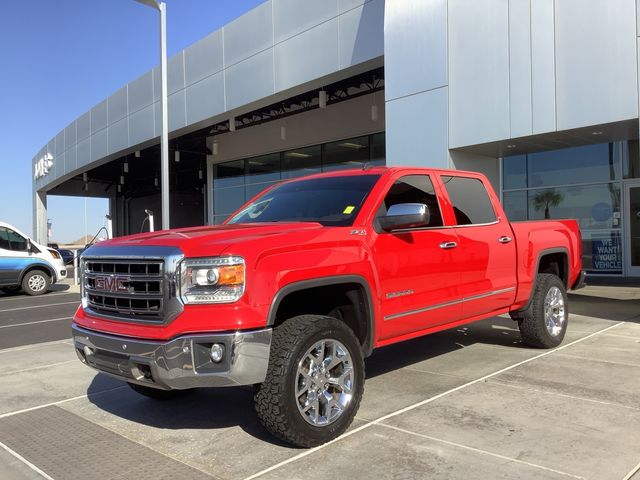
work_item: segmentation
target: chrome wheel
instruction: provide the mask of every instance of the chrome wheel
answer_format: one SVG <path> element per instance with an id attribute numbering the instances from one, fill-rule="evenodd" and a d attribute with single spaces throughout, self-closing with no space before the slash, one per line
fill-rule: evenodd
<path id="1" fill-rule="evenodd" d="M 561 290 L 557 287 L 553 286 L 548 291 L 545 297 L 544 304 L 544 316 L 546 329 L 551 336 L 556 337 L 562 332 L 564 324 L 566 320 L 566 315 L 564 297 Z"/>
<path id="2" fill-rule="evenodd" d="M 46 280 L 43 275 L 39 274 L 31 276 L 28 280 L 28 286 L 31 290 L 35 292 L 39 292 L 43 290 L 46 286 Z"/>
<path id="3" fill-rule="evenodd" d="M 307 422 L 314 426 L 326 426 L 336 421 L 349 405 L 352 400 L 355 389 L 355 375 L 351 355 L 345 346 L 339 341 L 331 339 L 324 339 L 315 343 L 303 356 L 297 367 L 295 395 L 299 412 Z"/>

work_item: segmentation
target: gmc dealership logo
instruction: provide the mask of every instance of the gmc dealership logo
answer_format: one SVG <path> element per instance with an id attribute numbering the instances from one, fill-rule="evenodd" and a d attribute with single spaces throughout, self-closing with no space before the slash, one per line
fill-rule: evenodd
<path id="1" fill-rule="evenodd" d="M 53 166 L 53 157 L 51 153 L 47 153 L 35 163 L 34 168 L 34 180 L 44 176 L 49 173 L 49 169 Z"/>
<path id="2" fill-rule="evenodd" d="M 98 291 L 116 293 L 131 293 L 131 288 L 127 285 L 130 280 L 129 277 L 113 275 L 106 275 L 102 276 L 96 276 L 94 282 L 94 289 Z"/>

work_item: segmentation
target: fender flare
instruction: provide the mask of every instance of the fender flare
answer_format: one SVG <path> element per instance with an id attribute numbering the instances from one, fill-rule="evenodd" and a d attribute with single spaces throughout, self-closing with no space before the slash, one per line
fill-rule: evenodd
<path id="1" fill-rule="evenodd" d="M 542 250 L 539 252 L 536 261 L 535 268 L 533 272 L 533 278 L 530 296 L 525 306 L 519 309 L 514 311 L 515 313 L 524 311 L 528 309 L 530 305 L 532 300 L 533 292 L 535 291 L 537 279 L 537 275 L 541 260 L 544 256 L 552 254 L 561 253 L 565 255 L 565 270 L 567 274 L 567 281 L 562 280 L 568 290 L 568 284 L 570 276 L 569 273 L 569 253 L 567 247 L 556 247 Z"/>
<path id="2" fill-rule="evenodd" d="M 338 275 L 336 276 L 322 277 L 294 282 L 286 285 L 279 290 L 272 300 L 267 319 L 267 325 L 272 327 L 275 323 L 276 315 L 279 307 L 281 303 L 289 294 L 313 288 L 347 284 L 357 284 L 364 290 L 366 312 L 365 310 L 367 325 L 367 336 L 363 346 L 363 352 L 365 357 L 369 356 L 373 349 L 375 330 L 375 312 L 373 303 L 373 299 L 369 285 L 366 279 L 359 275 Z"/>

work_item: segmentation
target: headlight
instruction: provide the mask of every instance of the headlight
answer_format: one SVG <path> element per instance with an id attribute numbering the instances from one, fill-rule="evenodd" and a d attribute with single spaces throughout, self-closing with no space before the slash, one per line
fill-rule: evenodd
<path id="1" fill-rule="evenodd" d="M 237 301 L 244 294 L 245 278 L 245 269 L 244 260 L 240 257 L 217 257 L 213 258 L 184 259 L 180 266 L 181 286 L 181 297 L 184 304 L 203 303 L 229 303 Z"/>
<path id="2" fill-rule="evenodd" d="M 50 254 L 51 254 L 54 259 L 60 259 L 61 257 L 59 253 L 59 252 L 54 249 L 49 249 Z"/>

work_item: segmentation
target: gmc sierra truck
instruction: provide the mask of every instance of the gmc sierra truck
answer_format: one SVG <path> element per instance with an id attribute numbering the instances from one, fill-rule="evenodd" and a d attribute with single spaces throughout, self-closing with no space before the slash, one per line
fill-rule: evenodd
<path id="1" fill-rule="evenodd" d="M 89 366 L 123 380 L 135 391 L 152 398 L 168 398 L 192 388 L 253 385 L 256 412 L 265 428 L 278 437 L 297 446 L 311 447 L 334 439 L 348 428 L 358 409 L 365 385 L 364 360 L 375 348 L 507 313 L 518 323 L 523 343 L 538 348 L 554 348 L 562 342 L 568 323 L 567 290 L 581 287 L 585 278 L 581 266 L 581 236 L 575 220 L 509 222 L 487 178 L 477 173 L 450 170 L 375 167 L 314 175 L 278 183 L 251 200 L 222 225 L 162 231 L 113 239 L 87 249 L 81 260 L 81 305 L 74 316 L 73 339 L 79 359 Z"/>

